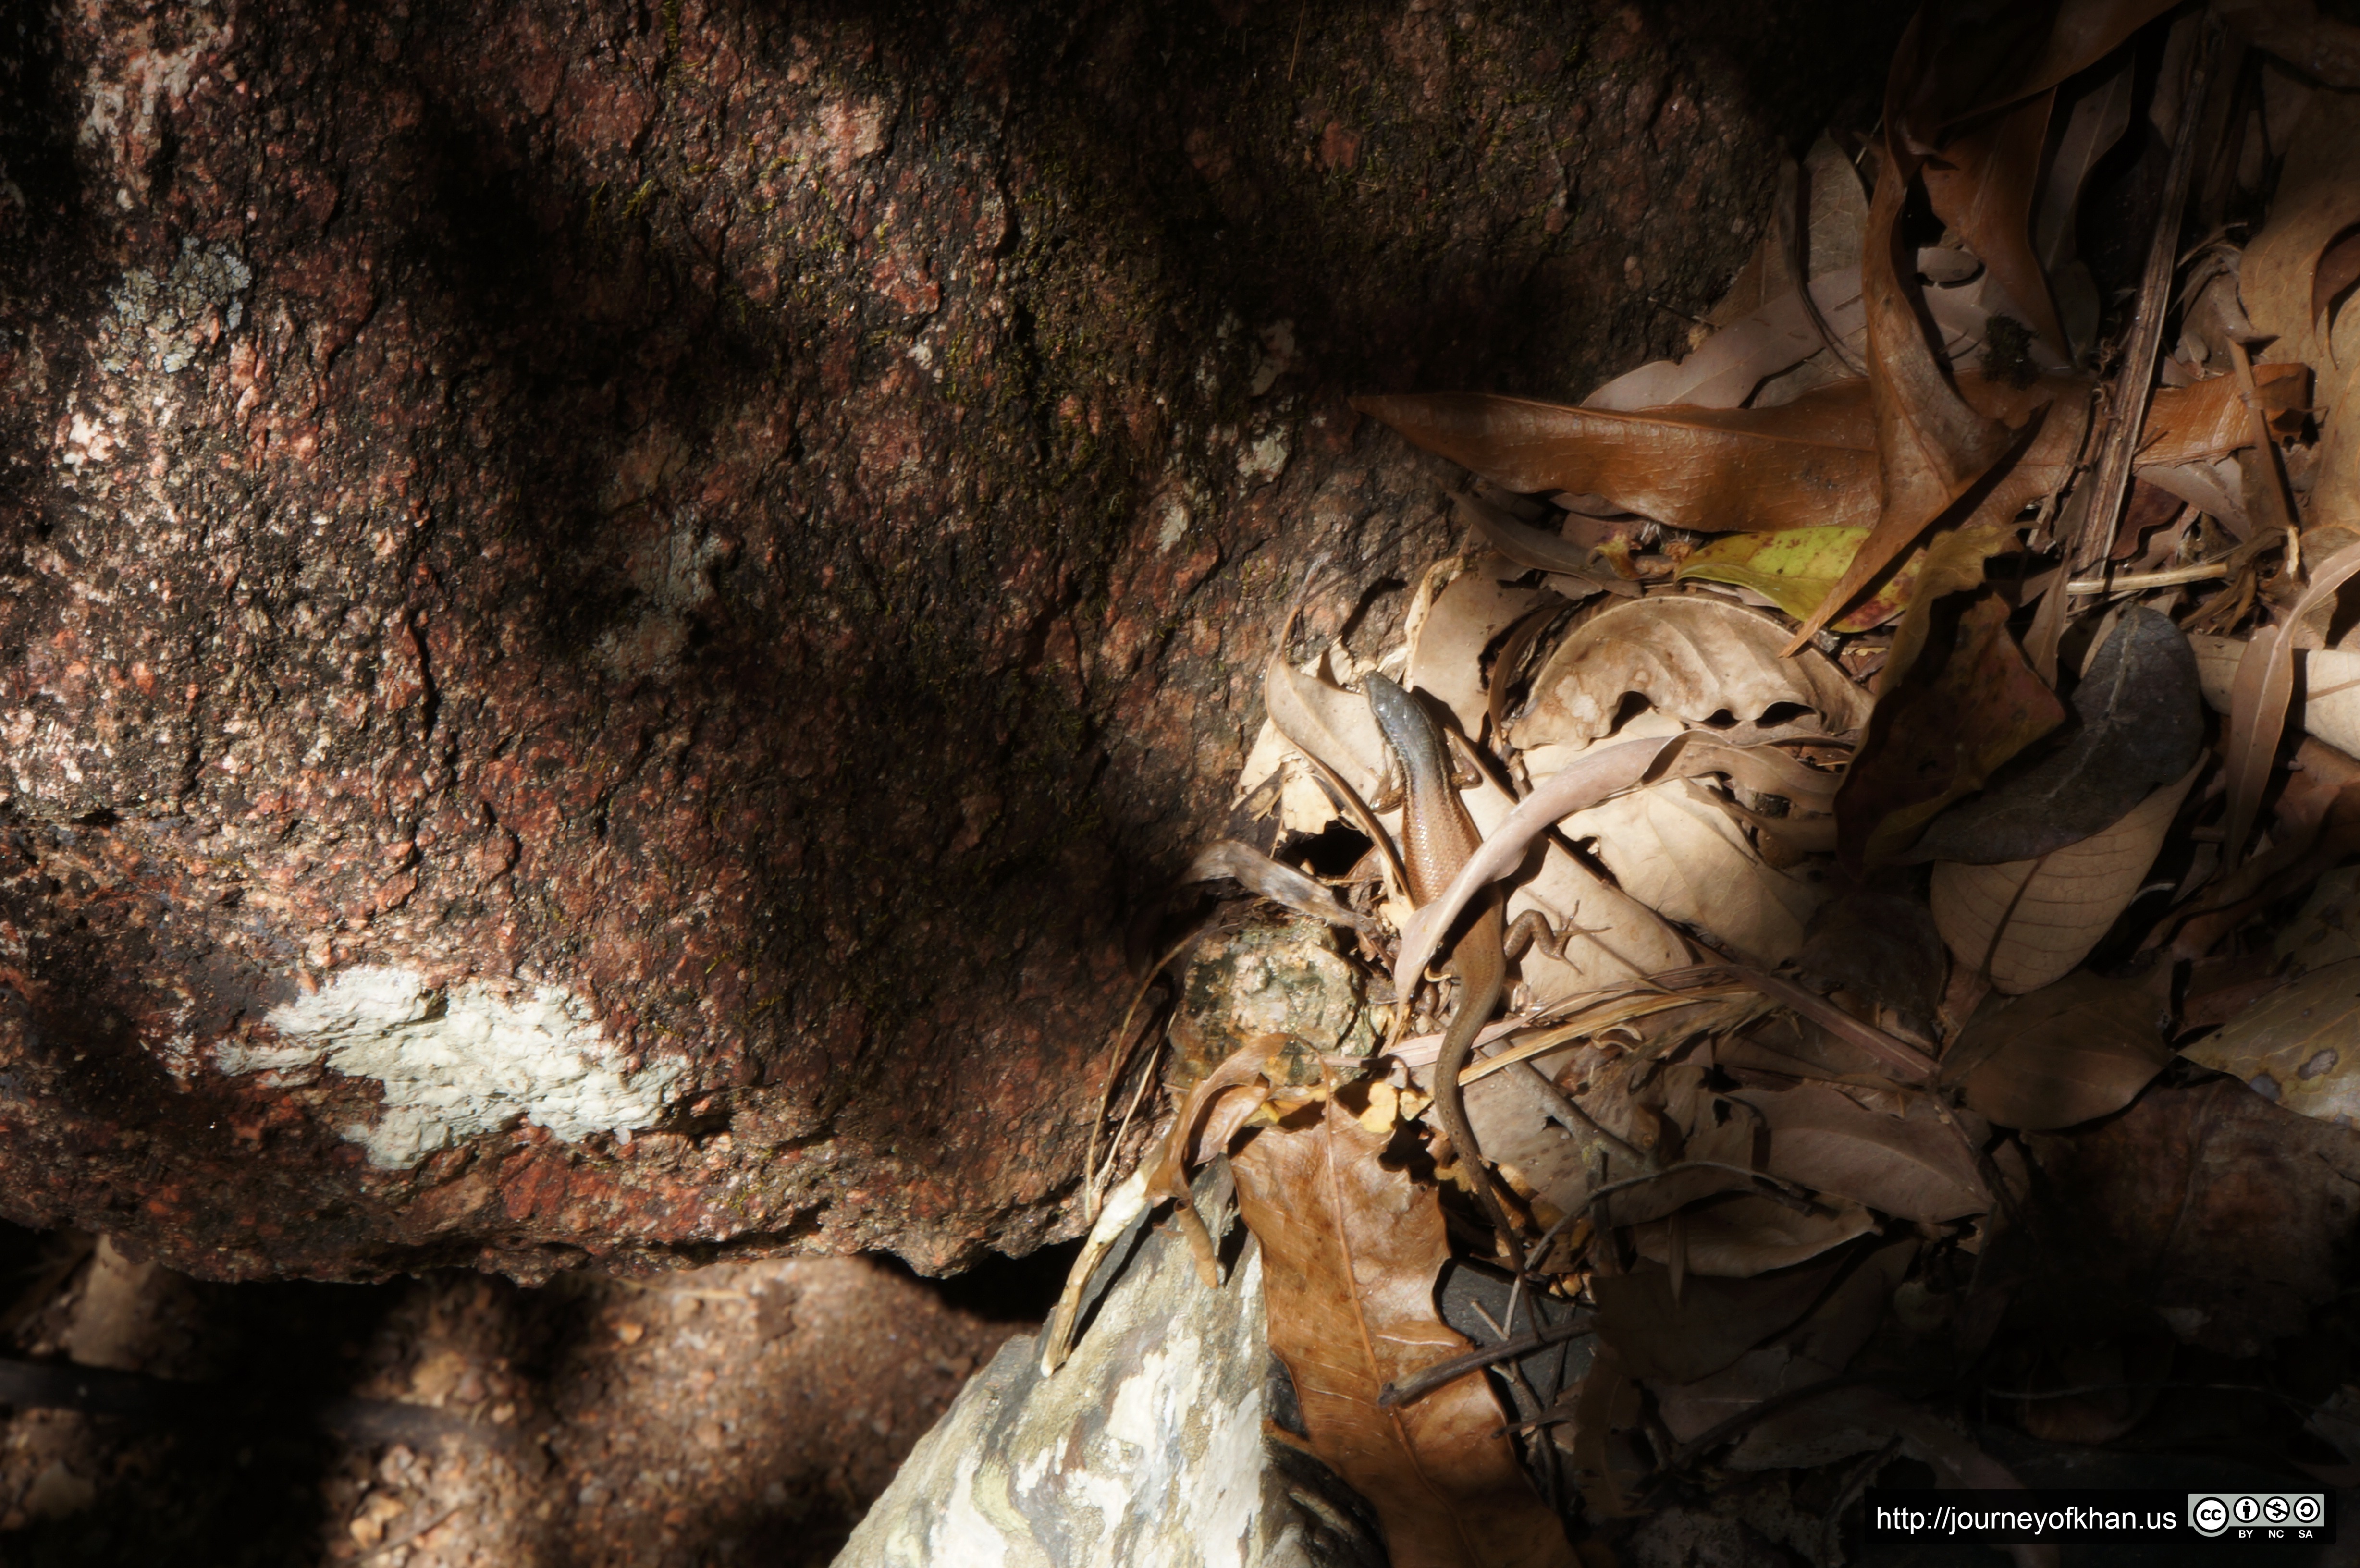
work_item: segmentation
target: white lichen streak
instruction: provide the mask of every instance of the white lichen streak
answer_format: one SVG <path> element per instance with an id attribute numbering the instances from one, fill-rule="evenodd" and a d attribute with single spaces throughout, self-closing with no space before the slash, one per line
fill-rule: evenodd
<path id="1" fill-rule="evenodd" d="M 336 975 L 315 993 L 273 1008 L 262 1021 L 280 1038 L 278 1045 L 217 1047 L 215 1063 L 230 1073 L 321 1066 L 382 1084 L 383 1108 L 376 1124 L 351 1124 L 339 1130 L 366 1149 L 373 1166 L 407 1169 L 440 1148 L 524 1120 L 569 1141 L 646 1127 L 655 1121 L 684 1069 L 676 1062 L 651 1062 L 630 1073 L 586 1006 L 561 986 L 530 986 L 508 994 L 478 981 L 439 989 L 415 973 L 393 967 L 355 966 Z"/>

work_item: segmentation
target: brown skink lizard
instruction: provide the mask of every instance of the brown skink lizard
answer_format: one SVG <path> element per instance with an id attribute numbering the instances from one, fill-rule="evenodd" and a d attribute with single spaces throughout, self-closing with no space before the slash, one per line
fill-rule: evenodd
<path id="1" fill-rule="evenodd" d="M 1444 735 L 1434 719 L 1400 685 L 1377 673 L 1366 677 L 1365 692 L 1374 721 L 1398 760 L 1403 797 L 1402 852 L 1412 903 L 1422 906 L 1442 893 L 1481 841 L 1453 784 L 1453 771 Z M 1522 1246 L 1491 1182 L 1465 1113 L 1459 1078 L 1471 1057 L 1475 1038 L 1502 1000 L 1506 958 L 1502 907 L 1495 888 L 1480 902 L 1449 952 L 1447 968 L 1459 982 L 1460 996 L 1440 1045 L 1433 1077 L 1434 1107 L 1465 1174 L 1465 1178 L 1521 1269 Z"/>

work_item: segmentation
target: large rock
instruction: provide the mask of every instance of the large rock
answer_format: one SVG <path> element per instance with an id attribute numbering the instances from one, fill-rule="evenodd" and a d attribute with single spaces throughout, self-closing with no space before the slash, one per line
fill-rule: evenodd
<path id="1" fill-rule="evenodd" d="M 837 1568 L 1385 1568 L 1386 1559 L 1371 1512 L 1322 1465 L 1265 1427 L 1290 1421 L 1291 1386 L 1268 1352 L 1259 1255 L 1249 1240 L 1222 1290 L 1204 1289 L 1176 1233 L 1152 1231 L 1101 1301 L 1074 1356 L 1054 1377 L 1043 1377 L 1034 1336 L 1011 1338 L 918 1445 L 835 1562 Z"/>
<path id="2" fill-rule="evenodd" d="M 198 1275 L 364 1275 L 459 1260 L 534 1276 L 567 1263 L 888 1246 L 930 1271 L 1065 1230 L 1128 906 L 1225 819 L 1275 609 L 1322 549 L 1372 591 L 1315 605 L 1311 630 L 1379 639 L 1397 620 L 1404 573 L 1445 548 L 1444 474 L 1349 414 L 1346 393 L 1420 385 L 1570 394 L 1681 336 L 1763 228 L 1776 153 L 1876 70 L 1903 14 L 1885 5 L 1171 5 L 1142 0 L 987 0 L 905 7 L 574 0 L 426 5 L 226 0 L 49 7 L 0 38 L 0 1213 L 120 1234 Z"/>

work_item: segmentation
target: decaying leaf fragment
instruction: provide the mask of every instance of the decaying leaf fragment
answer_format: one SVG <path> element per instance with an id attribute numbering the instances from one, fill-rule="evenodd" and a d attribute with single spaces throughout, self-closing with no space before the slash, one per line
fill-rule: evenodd
<path id="1" fill-rule="evenodd" d="M 1987 976 L 1996 991 L 2016 996 L 2055 983 L 2079 965 L 2135 897 L 2190 786 L 2204 766 L 2201 761 L 2180 780 L 2158 789 L 2118 822 L 2098 833 L 2034 860 L 1975 866 L 1937 862 L 1930 887 L 1931 911 L 1953 955 L 1960 963 Z"/>
<path id="2" fill-rule="evenodd" d="M 2234 1076 L 2272 1102 L 2304 1116 L 2360 1130 L 2360 959 L 2323 965 L 2264 998 L 2211 1035 L 2184 1049 L 2182 1054 L 2200 1064 Z"/>
<path id="3" fill-rule="evenodd" d="M 1967 1105 L 1999 1126 L 2025 1131 L 2048 1131 L 2076 1126 L 2113 1113 L 2129 1104 L 2169 1062 L 2171 1053 L 2160 1036 L 2157 997 L 2137 985 L 2080 972 L 2050 985 L 1978 1013 L 1943 1059 L 1942 1083 L 1962 1087 Z"/>
<path id="4" fill-rule="evenodd" d="M 1554 1514 L 1535 1495 L 1501 1426 L 1505 1417 L 1481 1376 L 1462 1378 L 1406 1407 L 1386 1410 L 1376 1402 L 1382 1388 L 1471 1347 L 1439 1318 L 1433 1292 L 1448 1247 L 1437 1193 L 1380 1160 L 1386 1143 L 1330 1100 L 1304 1124 L 1264 1127 L 1234 1159 L 1241 1214 L 1262 1248 L 1271 1347 L 1291 1373 L 1311 1449 L 1378 1510 L 1392 1561 L 1403 1568 L 1571 1568 L 1577 1561 Z"/>

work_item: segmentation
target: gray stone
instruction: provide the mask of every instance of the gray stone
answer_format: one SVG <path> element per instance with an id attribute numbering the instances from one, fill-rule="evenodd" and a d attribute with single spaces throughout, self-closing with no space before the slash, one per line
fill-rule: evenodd
<path id="1" fill-rule="evenodd" d="M 1011 1338 L 920 1443 L 836 1561 L 835 1568 L 1380 1568 L 1387 1562 L 1371 1512 L 1323 1465 L 1269 1429 L 1293 1421 L 1291 1385 L 1268 1351 L 1258 1250 L 1248 1238 L 1219 1290 L 1204 1288 L 1178 1236 L 1159 1228 L 1131 1247 L 1118 1246 L 1106 1273 L 1120 1269 L 1062 1369 L 1044 1379 L 1033 1336 Z"/>

